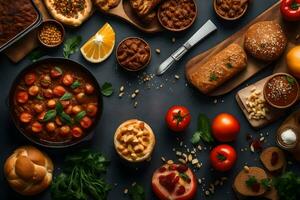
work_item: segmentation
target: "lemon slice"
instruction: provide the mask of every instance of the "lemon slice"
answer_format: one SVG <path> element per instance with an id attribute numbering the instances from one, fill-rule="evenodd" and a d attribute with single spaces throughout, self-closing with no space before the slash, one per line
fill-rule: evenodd
<path id="1" fill-rule="evenodd" d="M 108 58 L 111 54 L 113 50 L 115 43 L 115 33 L 112 27 L 107 23 L 93 36 L 82 46 L 80 50 L 85 59 L 93 63 L 99 63 L 103 61 Z"/>

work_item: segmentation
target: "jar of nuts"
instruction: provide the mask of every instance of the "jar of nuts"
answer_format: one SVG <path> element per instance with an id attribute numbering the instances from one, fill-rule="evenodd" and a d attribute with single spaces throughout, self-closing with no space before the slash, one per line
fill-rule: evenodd
<path id="1" fill-rule="evenodd" d="M 55 20 L 45 20 L 40 26 L 38 32 L 38 38 L 41 44 L 47 47 L 56 47 L 60 45 L 63 42 L 64 38 L 65 31 L 63 25 L 59 22 Z"/>
<path id="2" fill-rule="evenodd" d="M 147 160 L 151 155 L 153 151 L 155 144 L 155 137 L 153 132 L 150 126 L 144 122 L 136 119 L 131 119 L 133 120 L 128 120 L 121 124 L 117 129 L 114 136 L 114 145 L 116 150 L 120 157 L 130 162 L 141 162 Z"/>

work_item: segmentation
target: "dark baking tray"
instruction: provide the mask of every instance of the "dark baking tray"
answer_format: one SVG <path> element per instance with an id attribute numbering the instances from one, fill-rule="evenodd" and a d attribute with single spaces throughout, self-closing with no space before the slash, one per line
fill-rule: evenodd
<path id="1" fill-rule="evenodd" d="M 12 44 L 16 42 L 23 37 L 28 33 L 38 26 L 42 21 L 42 16 L 40 12 L 34 3 L 33 0 L 30 0 L 34 8 L 37 13 L 37 18 L 34 23 L 33 23 L 29 26 L 14 37 L 1 46 L 0 47 L 0 52 L 1 52 L 5 49 L 12 45 Z"/>

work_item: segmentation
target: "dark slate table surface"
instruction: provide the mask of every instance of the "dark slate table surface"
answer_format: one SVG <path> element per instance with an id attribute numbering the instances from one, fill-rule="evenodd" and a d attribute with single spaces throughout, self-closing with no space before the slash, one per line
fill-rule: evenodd
<path id="1" fill-rule="evenodd" d="M 112 83 L 116 91 L 113 96 L 104 99 L 104 109 L 102 118 L 97 127 L 96 133 L 91 141 L 70 150 L 52 150 L 40 148 L 48 153 L 54 161 L 57 173 L 66 154 L 81 148 L 92 148 L 102 152 L 112 161 L 106 177 L 109 182 L 115 185 L 109 195 L 109 200 L 130 199 L 127 195 L 123 194 L 124 189 L 129 187 L 134 181 L 145 186 L 147 199 L 157 199 L 152 192 L 150 183 L 153 171 L 162 164 L 161 156 L 171 159 L 176 159 L 175 153 L 171 150 L 180 146 L 176 138 L 183 140 L 185 144 L 190 145 L 189 141 L 197 125 L 197 116 L 199 112 L 205 113 L 211 118 L 221 112 L 229 112 L 238 117 L 241 123 L 241 131 L 236 142 L 231 144 L 238 150 L 238 160 L 234 168 L 229 173 L 218 173 L 211 171 L 208 158 L 209 150 L 203 151 L 197 154 L 198 159 L 203 163 L 203 167 L 196 172 L 197 178 L 205 178 L 204 185 L 200 185 L 196 199 L 235 199 L 231 187 L 235 174 L 246 164 L 251 165 L 261 165 L 258 160 L 259 154 L 239 150 L 249 146 L 244 136 L 249 133 L 258 138 L 261 134 L 266 136 L 267 141 L 265 146 L 275 145 L 274 134 L 283 119 L 258 131 L 253 130 L 238 107 L 234 97 L 237 91 L 248 84 L 253 83 L 272 73 L 272 66 L 264 70 L 230 93 L 217 98 L 211 98 L 206 97 L 187 85 L 184 76 L 184 67 L 186 62 L 194 56 L 212 47 L 236 32 L 277 1 L 273 0 L 253 0 L 245 17 L 238 21 L 233 23 L 224 22 L 217 17 L 213 10 L 211 1 L 205 0 L 197 0 L 199 10 L 198 17 L 192 28 L 182 34 L 175 34 L 166 32 L 152 35 L 143 33 L 126 23 L 115 18 L 96 13 L 78 29 L 67 30 L 67 37 L 73 35 L 81 35 L 84 42 L 97 31 L 105 22 L 109 22 L 116 31 L 116 45 L 126 36 L 137 36 L 145 39 L 151 44 L 153 56 L 151 63 L 144 72 L 150 74 L 155 72 L 158 65 L 183 43 L 203 24 L 210 18 L 217 25 L 218 31 L 200 43 L 162 77 L 155 77 L 150 83 L 150 90 L 146 84 L 141 84 L 139 76 L 143 73 L 135 74 L 126 73 L 118 67 L 114 55 L 101 64 L 92 64 L 87 62 L 78 51 L 70 58 L 77 61 L 89 68 L 101 84 L 107 81 Z M 132 118 L 136 118 L 146 121 L 153 129 L 157 138 L 157 144 L 151 162 L 144 166 L 135 167 L 129 166 L 120 161 L 113 147 L 113 135 L 115 130 L 123 121 Z M 30 144 L 16 129 L 10 118 L 6 101 L 11 84 L 18 73 L 32 61 L 24 59 L 17 64 L 11 62 L 2 54 L 0 60 L 0 89 L 1 93 L 0 98 L 0 140 L 1 152 L 0 161 L 2 167 L 6 158 L 13 150 L 21 145 Z M 193 120 L 186 132 L 176 135 L 168 130 L 164 122 L 164 116 L 168 107 L 176 104 L 181 104 L 190 108 Z M 38 199 L 42 200 L 51 199 L 49 190 L 36 197 L 26 198 L 18 196 L 10 189 L 5 180 L 2 169 L 0 171 L 1 176 L 0 183 L 0 192 L 2 200 L 29 199 Z M 209 197 L 205 196 L 201 189 L 207 189 L 207 185 L 222 176 L 227 176 L 228 180 L 224 186 L 217 188 L 215 194 Z M 137 108 L 132 107 L 134 102 L 129 96 L 135 89 L 139 89 L 140 93 L 137 98 L 138 104 Z M 48 51 L 47 56 L 62 57 L 62 46 L 58 50 Z M 121 100 L 118 96 L 118 90 L 121 85 L 125 86 L 126 94 Z M 300 167 L 294 164 L 288 167 L 299 171 Z M 162 50 L 160 56 L 155 53 L 156 47 Z M 176 73 L 181 77 L 177 82 L 173 77 Z M 171 37 L 176 37 L 176 42 L 172 44 Z M 217 99 L 218 103 L 213 103 Z"/>

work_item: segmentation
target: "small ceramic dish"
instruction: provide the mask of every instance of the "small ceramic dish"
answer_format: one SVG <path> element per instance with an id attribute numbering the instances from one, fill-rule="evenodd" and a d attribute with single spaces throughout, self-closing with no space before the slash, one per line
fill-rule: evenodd
<path id="1" fill-rule="evenodd" d="M 277 73 L 268 78 L 268 79 L 264 85 L 263 92 L 264 97 L 267 103 L 273 107 L 279 109 L 286 109 L 294 105 L 297 100 L 299 100 L 299 86 L 298 82 L 294 77 L 289 74 L 285 73 Z"/>
<path id="2" fill-rule="evenodd" d="M 118 46 L 116 52 L 116 56 L 118 64 L 123 68 L 128 71 L 135 72 L 135 71 L 139 71 L 147 67 L 150 62 L 151 58 L 151 49 L 149 43 L 142 39 L 137 37 L 128 37 L 121 41 Z"/>
<path id="3" fill-rule="evenodd" d="M 191 27 L 194 23 L 197 17 L 198 12 L 197 5 L 194 0 L 189 0 L 188 5 L 186 1 L 180 0 L 167 0 L 160 4 L 158 11 L 158 15 L 157 13 L 158 20 L 163 27 L 168 30 L 174 32 L 180 32 L 185 30 Z M 186 15 L 190 15 L 188 17 L 188 19 Z M 183 6 L 181 5 L 186 4 Z M 171 11 L 174 10 L 176 11 Z"/>
<path id="4" fill-rule="evenodd" d="M 59 22 L 55 20 L 50 19 L 50 20 L 43 21 L 39 27 L 37 32 L 37 36 L 40 43 L 44 46 L 50 48 L 54 48 L 62 44 L 64 40 L 65 34 L 65 30 L 62 24 Z"/>
<path id="5" fill-rule="evenodd" d="M 249 5 L 249 0 L 241 0 L 241 4 L 243 5 L 244 4 L 241 9 L 243 9 L 243 11 L 239 12 L 238 15 L 231 17 L 225 16 L 223 13 L 223 16 L 221 12 L 223 12 L 225 13 L 226 11 L 220 10 L 221 8 L 218 9 L 218 5 L 220 8 L 222 3 L 223 2 L 227 0 L 213 0 L 213 6 L 214 10 L 219 17 L 225 20 L 232 21 L 240 19 L 245 14 L 248 9 Z M 229 7 L 230 11 L 229 9 L 227 12 L 230 12 L 231 9 Z M 228 9 L 228 7 L 227 7 L 223 9 Z M 235 11 L 237 11 L 236 9 Z"/>

